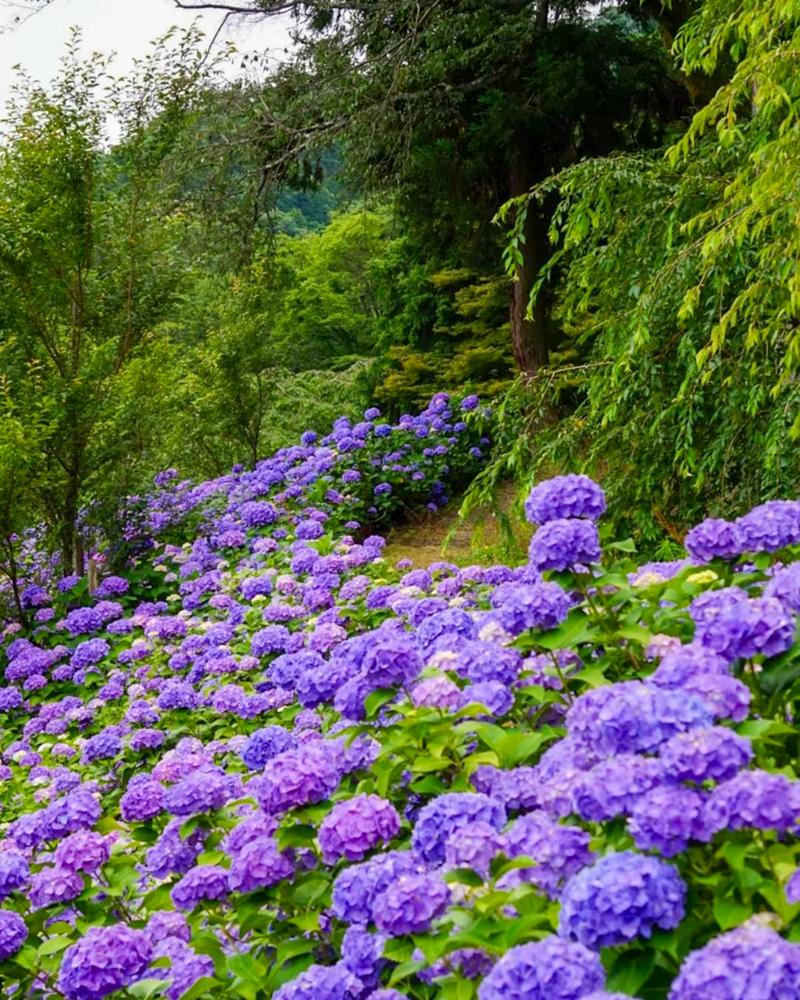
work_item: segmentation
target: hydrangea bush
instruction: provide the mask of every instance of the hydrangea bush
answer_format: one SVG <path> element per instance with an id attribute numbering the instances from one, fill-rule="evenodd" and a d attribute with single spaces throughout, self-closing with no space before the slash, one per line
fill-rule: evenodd
<path id="1" fill-rule="evenodd" d="M 437 396 L 423 414 L 391 427 L 369 411 L 362 426 L 338 425 L 329 439 L 311 440 L 213 484 L 183 485 L 168 471 L 130 525 L 138 562 L 131 574 L 107 576 L 93 596 L 71 580 L 34 592 L 37 620 L 29 633 L 13 622 L 3 629 L 0 696 L 0 979 L 9 997 L 98 1000 L 106 996 L 304 1000 L 699 1000 L 782 1000 L 800 995 L 800 791 L 796 718 L 800 689 L 800 502 L 768 503 L 735 523 L 708 521 L 690 533 L 685 560 L 637 566 L 631 542 L 610 540 L 602 525 L 606 497 L 587 477 L 559 477 L 535 486 L 526 508 L 536 527 L 528 565 L 391 567 L 383 557 L 383 539 L 362 527 L 397 497 L 444 497 L 441 461 L 465 461 L 481 410 Z"/>

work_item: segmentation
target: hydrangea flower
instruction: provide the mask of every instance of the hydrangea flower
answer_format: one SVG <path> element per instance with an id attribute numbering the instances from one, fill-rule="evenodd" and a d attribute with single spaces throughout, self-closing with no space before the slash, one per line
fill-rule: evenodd
<path id="1" fill-rule="evenodd" d="M 28 863 L 22 855 L 14 851 L 0 851 L 0 901 L 4 900 L 15 891 L 26 885 L 30 876 Z"/>
<path id="2" fill-rule="evenodd" d="M 173 902 L 177 909 L 188 911 L 192 910 L 201 902 L 205 900 L 218 900 L 224 898 L 228 892 L 228 870 L 214 865 L 200 865 L 191 869 L 172 889 L 170 895 Z"/>
<path id="3" fill-rule="evenodd" d="M 599 485 L 588 476 L 577 474 L 569 474 L 551 478 L 533 487 L 524 504 L 525 514 L 529 522 L 541 526 L 558 519 L 585 518 L 595 521 L 606 511 L 605 494 Z"/>
<path id="4" fill-rule="evenodd" d="M 261 777 L 255 781 L 255 794 L 260 807 L 269 813 L 280 813 L 290 809 L 321 801 L 329 797 L 339 785 L 340 773 L 336 758 L 330 749 L 315 743 L 300 746 L 295 749 L 285 751 L 268 761 Z"/>
<path id="5" fill-rule="evenodd" d="M 332 910 L 338 918 L 348 923 L 365 925 L 373 919 L 373 909 L 376 899 L 392 883 L 403 874 L 419 874 L 425 871 L 425 865 L 411 851 L 392 851 L 377 856 L 365 862 L 344 868 L 335 879 L 332 895 Z"/>
<path id="6" fill-rule="evenodd" d="M 688 532 L 684 543 L 687 551 L 696 563 L 707 563 L 715 559 L 731 560 L 737 558 L 744 550 L 744 541 L 737 524 L 718 518 L 708 518 L 697 525 Z"/>
<path id="7" fill-rule="evenodd" d="M 565 716 L 569 732 L 591 747 L 599 754 L 607 755 L 630 753 L 653 752 L 676 733 L 707 727 L 712 723 L 711 713 L 700 699 L 681 692 L 652 687 L 636 681 L 630 681 L 590 690 L 576 699 Z"/>
<path id="8" fill-rule="evenodd" d="M 800 945 L 787 942 L 772 929 L 758 925 L 751 921 L 713 939 L 701 949 L 691 952 L 685 960 L 670 989 L 669 1000 L 694 1000 L 699 997 L 723 997 L 732 1000 L 745 1000 L 756 996 L 761 1000 L 779 1000 L 800 995 Z"/>
<path id="9" fill-rule="evenodd" d="M 180 780 L 167 791 L 164 797 L 164 807 L 174 816 L 188 816 L 222 808 L 227 801 L 229 788 L 228 781 L 223 772 L 209 768 L 200 768 Z"/>
<path id="10" fill-rule="evenodd" d="M 418 875 L 402 875 L 392 882 L 374 901 L 373 916 L 378 929 L 390 936 L 422 933 L 430 929 L 431 922 L 443 913 L 450 900 L 450 888 L 435 875 L 422 874 Z"/>
<path id="11" fill-rule="evenodd" d="M 332 966 L 313 965 L 294 979 L 280 987 L 273 995 L 274 1000 L 355 1000 L 360 996 L 363 989 L 361 981 L 349 971 L 342 962 Z"/>
<path id="12" fill-rule="evenodd" d="M 412 848 L 422 859 L 434 864 L 441 864 L 445 859 L 445 849 L 447 841 L 456 830 L 465 825 L 477 821 L 486 822 L 496 830 L 501 830 L 506 823 L 506 812 L 502 803 L 486 795 L 454 792 L 440 795 L 423 808 L 418 815 L 412 836 Z"/>
<path id="13" fill-rule="evenodd" d="M 657 850 L 663 857 L 670 858 L 685 850 L 691 840 L 708 841 L 712 835 L 707 823 L 705 811 L 706 800 L 703 795 L 692 789 L 678 786 L 666 785 L 655 787 L 641 796 L 633 805 L 628 823 L 628 828 L 639 850 Z"/>
<path id="14" fill-rule="evenodd" d="M 141 977 L 151 958 L 153 948 L 146 932 L 132 929 L 123 924 L 102 927 L 90 927 L 76 944 L 70 946 L 65 950 L 58 978 L 58 989 L 70 1000 L 97 1000 L 130 985 Z"/>
<path id="15" fill-rule="evenodd" d="M 717 786 L 711 793 L 706 810 L 706 819 L 712 833 L 725 829 L 749 828 L 785 831 L 793 824 L 799 814 L 796 786 L 783 774 L 754 770 L 740 772 L 734 777 Z"/>
<path id="16" fill-rule="evenodd" d="M 445 846 L 445 862 L 450 868 L 466 867 L 485 875 L 489 872 L 490 863 L 503 846 L 502 836 L 489 824 L 480 820 L 463 826 L 450 835 Z"/>
<path id="17" fill-rule="evenodd" d="M 641 796 L 663 780 L 664 765 L 658 760 L 634 754 L 625 753 L 600 762 L 577 778 L 572 789 L 572 804 L 574 812 L 583 819 L 592 822 L 603 822 L 628 813 Z"/>
<path id="18" fill-rule="evenodd" d="M 531 584 L 522 584 L 510 587 L 504 593 L 503 600 L 493 613 L 496 620 L 502 628 L 512 636 L 516 636 L 527 630 L 545 631 L 557 627 L 568 615 L 571 605 L 570 596 L 555 582 L 538 582 Z"/>
<path id="19" fill-rule="evenodd" d="M 689 781 L 701 784 L 706 781 L 722 782 L 733 778 L 737 772 L 750 763 L 754 755 L 750 740 L 725 727 L 717 726 L 675 735 L 660 748 L 659 753 L 665 771 L 674 781 Z"/>
<path id="20" fill-rule="evenodd" d="M 542 811 L 537 810 L 519 817 L 503 837 L 504 852 L 511 858 L 522 856 L 531 857 L 536 863 L 534 868 L 512 870 L 498 882 L 498 887 L 509 887 L 517 880 L 531 882 L 552 898 L 557 898 L 563 883 L 594 861 L 594 854 L 589 848 L 591 837 L 586 831 L 574 826 L 558 824 Z"/>
<path id="21" fill-rule="evenodd" d="M 540 571 L 551 570 L 562 571 L 599 562 L 601 554 L 597 527 L 593 522 L 578 518 L 552 520 L 541 526 L 531 540 L 529 547 L 529 563 Z"/>
<path id="22" fill-rule="evenodd" d="M 254 839 L 247 843 L 237 852 L 230 869 L 228 879 L 228 886 L 231 891 L 247 893 L 276 884 L 284 879 L 290 878 L 294 871 L 294 866 L 288 854 L 279 850 L 273 837 L 265 836 Z"/>
<path id="23" fill-rule="evenodd" d="M 333 863 L 341 857 L 345 857 L 350 861 L 360 861 L 369 851 L 394 838 L 400 830 L 400 818 L 391 802 L 375 794 L 362 794 L 337 803 L 319 826 L 318 839 L 326 863 Z"/>
<path id="24" fill-rule="evenodd" d="M 478 988 L 478 1000 L 578 1000 L 603 987 L 605 983 L 605 973 L 599 958 L 583 945 L 567 942 L 553 936 L 510 948 L 498 961 Z"/>
<path id="25" fill-rule="evenodd" d="M 14 911 L 2 909 L 0 913 L 0 962 L 4 962 L 9 958 L 18 953 L 27 939 L 28 933 L 27 925 L 21 916 Z"/>
<path id="26" fill-rule="evenodd" d="M 673 866 L 656 858 L 627 851 L 608 855 L 592 866 L 585 868 L 567 882 L 562 892 L 558 935 L 596 949 L 624 944 L 641 937 L 649 938 L 654 928 L 669 930 L 677 926 L 684 917 L 687 887 Z"/>

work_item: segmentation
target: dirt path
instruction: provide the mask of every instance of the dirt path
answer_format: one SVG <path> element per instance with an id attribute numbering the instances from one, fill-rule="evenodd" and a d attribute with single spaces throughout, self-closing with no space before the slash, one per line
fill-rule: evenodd
<path id="1" fill-rule="evenodd" d="M 479 539 L 473 540 L 473 536 L 481 521 L 480 512 L 476 512 L 463 524 L 459 526 L 446 552 L 442 553 L 442 545 L 456 519 L 460 502 L 460 498 L 452 501 L 446 508 L 435 513 L 420 514 L 416 520 L 389 532 L 384 556 L 393 564 L 401 559 L 411 559 L 415 568 L 424 568 L 433 562 L 444 559 L 462 566 L 484 560 L 488 554 L 499 560 L 520 562 L 524 549 L 517 553 L 507 551 L 497 517 L 487 512 Z M 517 487 L 510 482 L 503 485 L 499 492 L 499 506 L 504 512 L 509 513 L 517 496 Z M 521 538 L 521 544 L 527 545 L 529 531 L 511 514 L 515 532 Z"/>

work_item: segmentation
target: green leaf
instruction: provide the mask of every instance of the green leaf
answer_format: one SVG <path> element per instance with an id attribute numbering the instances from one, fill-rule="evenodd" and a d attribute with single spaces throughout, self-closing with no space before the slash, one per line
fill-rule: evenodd
<path id="1" fill-rule="evenodd" d="M 42 957 L 58 953 L 74 943 L 74 939 L 66 936 L 56 936 L 46 940 L 37 948 L 37 954 Z"/>
<path id="2" fill-rule="evenodd" d="M 651 950 L 636 949 L 638 950 L 626 950 L 615 959 L 608 974 L 606 989 L 610 992 L 620 992 L 634 996 L 647 981 L 652 973 L 655 966 L 655 952 Z"/>
<path id="3" fill-rule="evenodd" d="M 212 990 L 216 989 L 220 985 L 215 979 L 208 977 L 202 977 L 180 996 L 179 1000 L 200 1000 Z"/>
<path id="4" fill-rule="evenodd" d="M 164 992 L 169 988 L 169 981 L 161 979 L 149 978 L 139 981 L 127 987 L 127 992 L 139 1000 L 148 1000 L 152 997 Z"/>

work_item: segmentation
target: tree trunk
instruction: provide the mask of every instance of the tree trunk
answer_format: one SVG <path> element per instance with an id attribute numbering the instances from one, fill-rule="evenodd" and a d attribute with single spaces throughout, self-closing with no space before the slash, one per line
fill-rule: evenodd
<path id="1" fill-rule="evenodd" d="M 524 243 L 521 247 L 522 262 L 516 269 L 511 291 L 510 320 L 513 356 L 522 375 L 531 376 L 549 362 L 549 352 L 547 325 L 549 311 L 548 296 L 541 292 L 531 304 L 531 294 L 541 269 L 548 259 L 549 249 L 547 234 L 549 215 L 545 207 L 532 201 L 528 206 L 523 232 Z M 510 179 L 511 197 L 526 194 L 534 182 L 523 167 L 512 169 Z"/>

